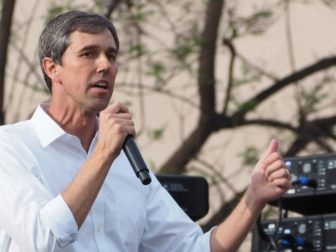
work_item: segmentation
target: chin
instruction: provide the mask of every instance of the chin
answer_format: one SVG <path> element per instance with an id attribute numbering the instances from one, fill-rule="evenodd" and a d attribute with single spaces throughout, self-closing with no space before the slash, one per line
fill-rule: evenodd
<path id="1" fill-rule="evenodd" d="M 99 111 L 99 112 L 107 108 L 109 104 L 109 102 L 105 102 L 103 103 L 97 104 L 97 108 Z"/>

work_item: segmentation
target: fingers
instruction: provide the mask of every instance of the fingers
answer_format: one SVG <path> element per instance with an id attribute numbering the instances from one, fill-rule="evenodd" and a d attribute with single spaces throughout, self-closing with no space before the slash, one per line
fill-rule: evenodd
<path id="1" fill-rule="evenodd" d="M 264 163 L 265 167 L 265 172 L 266 176 L 269 176 L 270 174 L 271 173 L 282 167 L 286 167 L 285 166 L 282 156 L 279 153 L 275 152 L 274 152 L 269 155 L 269 156 L 265 158 Z"/>
<path id="2" fill-rule="evenodd" d="M 278 164 L 275 163 L 270 166 L 270 170 L 273 169 L 273 171 L 271 172 L 267 172 L 270 174 L 266 176 L 268 180 L 268 181 L 272 182 L 277 179 L 281 178 L 288 179 L 290 180 L 291 176 L 287 168 L 286 168 L 282 166 L 278 168 L 275 168 Z"/>
<path id="3" fill-rule="evenodd" d="M 99 126 L 99 138 L 97 146 L 97 150 L 109 154 L 106 156 L 110 156 L 114 157 L 118 156 L 120 152 L 126 137 L 129 135 L 135 136 L 135 130 L 134 123 L 132 118 L 132 114 L 129 112 L 128 108 L 121 103 L 117 102 L 109 106 L 100 113 Z"/>
<path id="4" fill-rule="evenodd" d="M 268 182 L 277 187 L 279 187 L 285 190 L 289 189 L 291 186 L 291 175 L 282 158 L 278 153 L 274 152 L 268 157 L 266 161 L 267 165 L 265 171 L 265 175 Z"/>
<path id="5" fill-rule="evenodd" d="M 109 106 L 104 110 L 102 112 L 113 114 L 124 113 L 130 113 L 127 107 L 121 103 L 120 102 L 116 102 L 114 103 Z"/>
<path id="6" fill-rule="evenodd" d="M 276 178 L 278 179 L 275 179 L 271 182 L 270 182 L 275 188 L 279 188 L 281 191 L 281 193 L 283 193 L 287 191 L 292 186 L 290 180 L 286 178 Z"/>
<path id="7" fill-rule="evenodd" d="M 278 144 L 277 140 L 273 139 L 272 139 L 268 147 L 264 153 L 262 155 L 260 159 L 263 160 L 265 160 L 271 153 L 279 151 L 278 150 Z"/>
<path id="8" fill-rule="evenodd" d="M 277 140 L 273 139 L 272 140 L 267 148 L 261 156 L 255 167 L 256 171 L 261 171 L 263 172 L 266 168 L 268 164 L 269 155 L 270 157 L 273 153 L 277 153 L 278 149 L 278 144 Z"/>
<path id="9" fill-rule="evenodd" d="M 286 166 L 282 157 L 278 152 L 278 143 L 276 140 L 272 140 L 267 149 L 261 157 L 258 162 L 252 174 L 252 186 L 257 198 L 259 198 L 261 202 L 268 202 L 276 199 L 282 196 L 291 186 L 291 177 L 288 169 Z"/>

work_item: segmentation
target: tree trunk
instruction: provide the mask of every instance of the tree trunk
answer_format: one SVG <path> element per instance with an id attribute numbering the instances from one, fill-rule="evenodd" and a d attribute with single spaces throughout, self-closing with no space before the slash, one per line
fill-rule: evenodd
<path id="1" fill-rule="evenodd" d="M 180 173 L 184 171 L 186 165 L 200 150 L 213 131 L 213 121 L 216 116 L 215 107 L 215 67 L 216 45 L 218 38 L 218 30 L 224 4 L 224 0 L 209 0 L 206 9 L 206 17 L 202 35 L 202 42 L 199 59 L 198 82 L 198 91 L 200 96 L 201 112 L 198 125 L 189 136 L 187 139 L 165 163 L 160 170 L 160 172 L 167 173 Z"/>
<path id="2" fill-rule="evenodd" d="M 10 35 L 10 30 L 13 17 L 14 8 L 15 4 L 15 0 L 3 0 L 2 2 L 2 6 L 0 26 L 0 125 L 4 124 L 5 122 L 4 100 L 5 92 L 5 73 L 7 58 L 8 47 Z"/>

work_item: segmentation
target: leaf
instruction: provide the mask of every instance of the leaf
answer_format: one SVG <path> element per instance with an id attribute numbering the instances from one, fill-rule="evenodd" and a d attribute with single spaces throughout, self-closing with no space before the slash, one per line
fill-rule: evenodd
<path id="1" fill-rule="evenodd" d="M 193 51 L 191 46 L 186 45 L 183 45 L 179 46 L 173 50 L 173 52 L 176 58 L 180 61 L 185 61 L 185 60 L 188 56 Z"/>
<path id="2" fill-rule="evenodd" d="M 257 102 L 253 100 L 251 101 L 246 102 L 241 105 L 240 109 L 242 112 L 246 112 L 252 110 L 257 104 Z"/>
<path id="3" fill-rule="evenodd" d="M 160 128 L 159 128 L 151 130 L 148 131 L 148 136 L 153 140 L 160 140 L 162 138 L 164 131 L 164 127 Z"/>
<path id="4" fill-rule="evenodd" d="M 131 46 L 129 50 L 129 53 L 132 55 L 134 55 L 134 57 L 138 58 L 142 56 L 146 53 L 146 48 L 144 44 L 138 44 Z"/>
<path id="5" fill-rule="evenodd" d="M 165 70 L 165 65 L 160 61 L 155 61 L 151 63 L 150 62 L 149 68 L 149 72 L 148 70 L 147 75 L 154 77 L 155 81 L 156 88 L 159 90 L 165 84 L 163 74 L 164 74 L 166 69 Z"/>
<path id="6" fill-rule="evenodd" d="M 248 146 L 243 152 L 238 155 L 240 156 L 244 159 L 242 161 L 243 165 L 247 166 L 251 166 L 255 165 L 258 160 L 259 153 L 256 147 L 254 146 Z"/>

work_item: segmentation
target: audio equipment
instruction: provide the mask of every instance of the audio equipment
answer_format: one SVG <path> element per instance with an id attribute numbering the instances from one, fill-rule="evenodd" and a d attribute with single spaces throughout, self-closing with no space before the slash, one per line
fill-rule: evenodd
<path id="1" fill-rule="evenodd" d="M 208 184 L 206 180 L 202 177 L 195 176 L 177 175 L 155 174 L 161 184 L 167 190 L 177 203 L 186 213 L 191 219 L 195 221 L 203 217 L 207 214 L 209 208 L 208 189 Z"/>
<path id="2" fill-rule="evenodd" d="M 301 157 L 284 158 L 284 160 L 291 174 L 293 187 L 287 191 L 281 199 L 283 208 L 286 209 L 304 214 L 320 214 L 336 212 L 336 204 L 331 203 L 336 199 L 336 153 L 332 153 L 328 154 L 324 154 Z M 277 205 L 277 201 L 269 203 L 272 205 Z"/>
<path id="3" fill-rule="evenodd" d="M 312 251 L 316 252 L 320 251 L 331 252 L 336 252 L 336 214 L 329 214 L 325 215 L 315 215 L 283 219 L 275 234 L 277 224 L 277 220 L 269 220 L 261 221 L 261 227 L 264 233 L 260 234 L 257 227 L 253 228 L 252 246 L 252 252 L 258 252 L 293 251 L 301 251 L 308 252 Z M 271 246 L 271 241 L 261 237 L 265 234 L 269 238 L 273 237 L 274 244 L 277 246 L 278 250 Z"/>

